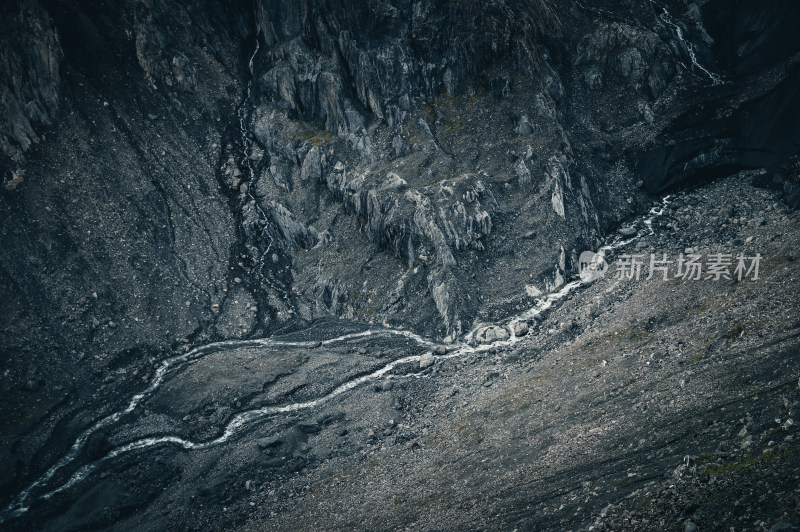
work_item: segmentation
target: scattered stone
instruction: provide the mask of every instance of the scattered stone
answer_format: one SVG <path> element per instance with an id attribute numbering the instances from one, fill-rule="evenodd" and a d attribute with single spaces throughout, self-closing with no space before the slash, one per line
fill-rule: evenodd
<path id="1" fill-rule="evenodd" d="M 39 389 L 39 385 L 38 381 L 31 379 L 26 382 L 23 387 L 23 390 L 31 392 L 35 392 Z"/>
<path id="2" fill-rule="evenodd" d="M 519 158 L 515 164 L 514 169 L 519 179 L 519 185 L 525 185 L 531 181 L 531 174 L 525 163 L 523 159 Z"/>
<path id="3" fill-rule="evenodd" d="M 526 294 L 530 297 L 537 297 L 542 295 L 542 291 L 535 286 L 533 285 L 527 285 L 526 284 L 525 289 Z"/>
<path id="4" fill-rule="evenodd" d="M 525 136 L 529 135 L 533 133 L 534 129 L 527 115 L 522 115 L 518 120 L 517 126 L 514 130 L 520 135 Z"/>
<path id="5" fill-rule="evenodd" d="M 638 231 L 634 228 L 630 227 L 623 227 L 618 230 L 619 234 L 624 237 L 632 237 L 636 235 Z"/>
<path id="6" fill-rule="evenodd" d="M 573 320 L 566 320 L 559 323 L 559 330 L 563 332 L 570 331 L 576 328 L 577 327 L 577 323 Z"/>
<path id="7" fill-rule="evenodd" d="M 440 355 L 438 356 L 445 355 L 447 352 L 447 347 L 444 345 L 440 345 L 436 347 L 434 351 L 436 355 Z"/>
<path id="8" fill-rule="evenodd" d="M 527 321 L 519 321 L 514 324 L 514 332 L 515 336 L 520 337 L 527 335 L 529 331 L 529 327 Z"/>
<path id="9" fill-rule="evenodd" d="M 430 353 L 424 353 L 420 359 L 419 364 L 420 369 L 424 369 L 433 365 L 435 360 L 433 355 Z"/>
<path id="10" fill-rule="evenodd" d="M 358 353 L 362 355 L 364 355 L 368 352 L 367 351 L 364 347 L 362 347 L 358 349 Z"/>
<path id="11" fill-rule="evenodd" d="M 282 439 L 278 435 L 274 436 L 262 438 L 256 441 L 257 446 L 261 449 L 266 449 L 278 446 L 283 443 Z"/>
<path id="12" fill-rule="evenodd" d="M 508 340 L 510 336 L 509 330 L 504 327 L 498 326 L 490 326 L 479 329 L 475 334 L 475 338 L 478 343 L 485 344 Z"/>
<path id="13" fill-rule="evenodd" d="M 297 424 L 297 429 L 304 433 L 309 434 L 313 434 L 321 432 L 321 428 L 318 423 L 312 422 L 301 422 Z"/>
<path id="14" fill-rule="evenodd" d="M 697 532 L 697 527 L 695 523 L 694 523 L 689 519 L 688 518 L 685 522 L 685 526 L 684 528 L 685 532 Z"/>
<path id="15" fill-rule="evenodd" d="M 769 530 L 769 532 L 789 532 L 795 529 L 792 524 L 784 522 L 780 522 L 773 525 Z"/>

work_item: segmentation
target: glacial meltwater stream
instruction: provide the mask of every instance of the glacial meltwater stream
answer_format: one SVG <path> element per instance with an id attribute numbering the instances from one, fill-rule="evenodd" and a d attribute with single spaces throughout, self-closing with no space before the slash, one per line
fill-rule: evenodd
<path id="1" fill-rule="evenodd" d="M 107 462 L 123 454 L 146 450 L 158 446 L 171 445 L 187 451 L 202 450 L 223 444 L 247 427 L 267 417 L 314 408 L 363 384 L 383 378 L 398 366 L 419 361 L 421 354 L 404 357 L 393 361 L 368 374 L 343 382 L 328 394 L 309 401 L 267 406 L 237 413 L 229 420 L 218 437 L 205 441 L 192 441 L 171 435 L 139 439 L 115 448 L 99 459 L 81 466 L 65 481 L 55 486 L 50 485 L 57 473 L 77 460 L 92 434 L 115 425 L 142 406 L 164 382 L 166 378 L 185 368 L 187 363 L 214 354 L 245 347 L 256 348 L 307 348 L 381 336 L 397 336 L 409 339 L 423 347 L 434 349 L 440 343 L 407 330 L 379 328 L 344 335 L 321 341 L 285 341 L 275 338 L 223 341 L 197 347 L 185 353 L 165 359 L 157 368 L 147 388 L 131 398 L 126 407 L 96 422 L 81 433 L 64 456 L 19 494 L 0 514 L 0 524 L 26 512 L 32 501 L 48 499 L 85 479 Z M 530 320 L 546 312 L 572 292 L 593 282 L 578 279 L 565 284 L 557 291 L 540 297 L 530 309 L 495 324 L 479 324 L 450 347 L 448 353 L 435 357 L 440 360 L 464 356 L 518 343 L 523 340 L 514 335 L 514 323 L 521 320 Z M 632 225 L 640 230 L 637 235 L 629 238 L 616 237 L 611 243 L 598 250 L 598 254 L 605 256 L 643 236 L 653 234 L 652 221 L 663 213 L 671 198 L 667 195 L 661 202 Z M 487 325 L 500 325 L 510 329 L 510 339 L 486 345 L 475 345 L 474 339 L 476 332 Z"/>

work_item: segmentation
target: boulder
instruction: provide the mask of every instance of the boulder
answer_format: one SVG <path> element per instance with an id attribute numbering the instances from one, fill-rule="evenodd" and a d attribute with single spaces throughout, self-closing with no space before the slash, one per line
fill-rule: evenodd
<path id="1" fill-rule="evenodd" d="M 478 344 L 490 344 L 499 341 L 504 341 L 509 339 L 510 333 L 507 328 L 500 326 L 490 326 L 479 329 L 474 336 Z"/>

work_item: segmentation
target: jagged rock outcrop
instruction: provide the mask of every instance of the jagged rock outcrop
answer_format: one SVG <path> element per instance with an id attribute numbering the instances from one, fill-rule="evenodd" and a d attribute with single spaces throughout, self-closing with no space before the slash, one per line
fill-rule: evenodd
<path id="1" fill-rule="evenodd" d="M 514 253 L 515 237 L 495 236 L 498 216 L 509 227 L 521 226 L 513 221 L 523 216 L 530 227 L 540 215 L 553 224 L 579 225 L 577 232 L 563 227 L 563 234 L 596 235 L 598 223 L 587 212 L 587 202 L 564 180 L 565 166 L 557 173 L 540 162 L 569 149 L 558 109 L 565 97 L 563 84 L 542 45 L 559 36 L 559 24 L 550 4 L 510 2 L 487 7 L 480 4 L 439 5 L 432 2 L 375 3 L 368 6 L 331 6 L 312 1 L 293 11 L 281 2 L 257 2 L 258 26 L 263 45 L 254 58 L 254 101 L 260 103 L 250 116 L 249 127 L 265 156 L 256 166 L 252 184 L 258 196 L 277 196 L 302 226 L 313 225 L 331 239 L 302 256 L 296 267 L 314 268 L 315 263 L 325 263 L 340 290 L 350 289 L 355 318 L 371 319 L 400 318 L 391 287 L 409 276 L 408 270 L 361 269 L 357 277 L 327 256 L 335 246 L 346 263 L 365 261 L 360 245 L 345 251 L 335 241 L 353 239 L 351 225 L 329 211 L 331 201 L 340 204 L 375 250 L 389 252 L 402 260 L 405 267 L 424 276 L 424 305 L 439 318 L 442 334 L 457 333 L 472 320 L 490 291 L 524 294 L 524 280 L 531 275 L 509 261 L 500 265 L 505 280 L 488 285 L 475 279 L 470 269 L 484 254 L 506 256 Z M 533 272 L 544 274 L 558 258 L 558 247 L 528 259 Z M 499 116 L 481 118 L 472 109 L 493 107 L 505 99 L 504 111 L 517 117 L 514 125 Z M 507 161 L 481 140 L 487 132 L 508 150 L 523 154 Z M 512 72 L 527 74 L 534 83 L 513 82 Z M 467 133 L 484 120 L 485 133 Z M 570 217 L 570 204 L 585 216 Z M 326 291 L 302 291 L 313 299 Z M 358 285 L 381 287 L 361 290 Z M 332 308 L 329 301 L 316 307 Z"/>
<path id="2" fill-rule="evenodd" d="M 61 80 L 59 66 L 63 55 L 57 30 L 50 21 L 48 14 L 36 0 L 9 0 L 0 7 L 0 156 L 3 167 L 13 169 L 4 173 L 3 179 L 7 188 L 14 188 L 23 180 L 17 167 L 23 155 L 34 143 L 40 142 L 41 127 L 52 125 L 59 107 Z"/>
<path id="3" fill-rule="evenodd" d="M 681 57 L 682 51 L 669 41 L 664 39 L 652 30 L 639 29 L 623 23 L 613 22 L 609 23 L 598 23 L 596 29 L 582 39 L 578 46 L 575 62 L 583 71 L 583 79 L 590 89 L 601 89 L 612 77 L 636 90 L 646 91 L 654 100 L 660 96 L 675 73 L 675 57 Z"/>

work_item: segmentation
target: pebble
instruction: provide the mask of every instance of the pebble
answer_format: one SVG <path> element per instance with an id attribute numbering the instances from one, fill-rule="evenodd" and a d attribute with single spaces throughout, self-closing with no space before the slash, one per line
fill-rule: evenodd
<path id="1" fill-rule="evenodd" d="M 685 523 L 685 529 L 684 527 L 685 532 L 697 532 L 697 525 L 694 523 L 689 519 L 687 519 Z"/>
<path id="2" fill-rule="evenodd" d="M 435 354 L 441 356 L 441 355 L 445 355 L 447 352 L 447 347 L 444 345 L 440 345 L 435 348 Z"/>
<path id="3" fill-rule="evenodd" d="M 257 446 L 261 449 L 266 449 L 277 446 L 283 443 L 279 436 L 272 436 L 270 437 L 262 438 L 256 441 Z"/>
<path id="4" fill-rule="evenodd" d="M 368 352 L 367 351 L 364 347 L 362 347 L 358 349 L 358 353 L 362 355 L 364 355 Z"/>
<path id="5" fill-rule="evenodd" d="M 419 365 L 420 369 L 424 369 L 433 365 L 434 363 L 434 356 L 430 353 L 426 353 L 420 358 Z"/>
<path id="6" fill-rule="evenodd" d="M 620 234 L 624 237 L 631 237 L 636 235 L 638 231 L 634 228 L 630 227 L 625 227 L 618 230 Z"/>
<path id="7" fill-rule="evenodd" d="M 321 428 L 318 423 L 311 422 L 301 422 L 296 425 L 299 431 L 309 434 L 321 432 Z"/>
<path id="8" fill-rule="evenodd" d="M 514 332 L 515 336 L 519 337 L 524 336 L 529 332 L 529 327 L 527 321 L 517 321 L 514 326 Z"/>

